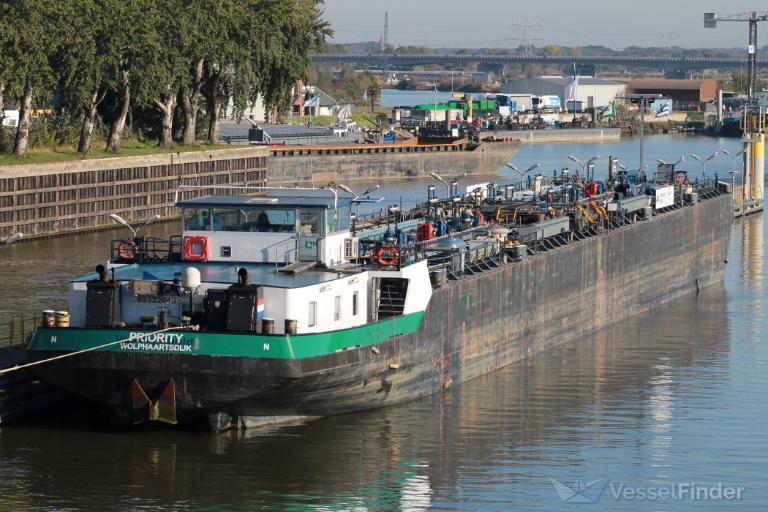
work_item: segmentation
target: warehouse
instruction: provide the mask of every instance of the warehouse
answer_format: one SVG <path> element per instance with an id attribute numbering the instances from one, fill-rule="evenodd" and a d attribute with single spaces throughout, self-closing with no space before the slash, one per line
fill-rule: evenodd
<path id="1" fill-rule="evenodd" d="M 579 76 L 576 91 L 576 101 L 580 102 L 586 108 L 609 106 L 616 96 L 623 96 L 626 91 L 626 85 L 620 83 L 589 76 Z M 573 77 L 563 76 L 539 76 L 505 82 L 502 86 L 502 92 L 509 94 L 532 94 L 538 96 L 550 95 L 559 96 L 563 101 L 563 106 L 566 111 L 569 107 L 566 103 L 566 95 L 565 91 L 567 83 Z"/>
<path id="2" fill-rule="evenodd" d="M 636 79 L 630 81 L 628 88 L 630 92 L 638 94 L 659 94 L 663 97 L 672 99 L 676 110 L 704 110 L 707 103 L 715 101 L 718 93 L 718 84 L 716 80 L 655 79 Z"/>

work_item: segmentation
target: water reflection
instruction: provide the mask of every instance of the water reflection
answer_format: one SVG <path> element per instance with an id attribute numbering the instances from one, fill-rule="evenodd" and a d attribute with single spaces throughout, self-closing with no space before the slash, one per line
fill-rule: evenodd
<path id="1" fill-rule="evenodd" d="M 393 408 L 328 418 L 272 431 L 231 432 L 218 435 L 173 430 L 124 432 L 101 431 L 75 422 L 71 427 L 5 426 L 0 431 L 0 509 L 29 510 L 97 509 L 102 510 L 370 510 L 481 509 L 560 510 L 562 506 L 548 479 L 567 481 L 608 477 L 614 482 L 646 485 L 685 481 L 704 483 L 727 481 L 748 487 L 741 509 L 768 503 L 768 489 L 764 484 L 768 446 L 765 428 L 768 348 L 763 340 L 768 324 L 763 309 L 765 286 L 764 220 L 759 215 L 737 220 L 732 231 L 725 282 L 664 305 L 647 315 L 630 318 L 588 337 L 455 388 L 444 394 Z M 20 244 L 0 250 L 6 288 L 0 315 L 19 305 L 36 309 L 64 306 L 66 279 L 105 259 L 109 240 L 119 233 L 114 231 Z M 616 503 L 604 496 L 599 509 L 652 510 L 673 508 L 656 502 Z M 177 224 L 152 226 L 158 236 L 177 232 Z M 674 510 L 698 510 L 702 504 L 674 504 Z M 404 190 L 403 194 L 423 195 L 423 183 Z M 74 420 L 89 409 L 68 413 Z"/>
<path id="2" fill-rule="evenodd" d="M 528 506 L 531 489 L 541 485 L 541 477 L 594 463 L 594 450 L 633 450 L 632 443 L 624 447 L 632 432 L 647 432 L 646 442 L 636 446 L 656 468 L 666 467 L 670 446 L 668 436 L 677 401 L 686 402 L 696 390 L 685 379 L 718 378 L 707 369 L 727 366 L 729 330 L 724 311 L 725 288 L 717 286 L 666 305 L 653 314 L 632 318 L 580 341 L 458 387 L 449 393 L 401 406 L 364 413 L 332 417 L 269 432 L 247 431 L 212 435 L 182 431 L 111 433 L 35 428 L 4 428 L 0 434 L 0 490 L 7 504 L 38 509 L 72 507 L 97 501 L 103 510 L 141 509 L 186 510 L 202 508 L 308 510 L 424 510 L 439 503 L 508 503 Z"/>

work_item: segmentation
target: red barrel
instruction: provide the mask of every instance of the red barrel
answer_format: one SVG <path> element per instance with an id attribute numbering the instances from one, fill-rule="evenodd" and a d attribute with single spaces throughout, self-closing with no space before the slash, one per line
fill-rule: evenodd
<path id="1" fill-rule="evenodd" d="M 598 191 L 598 186 L 597 182 L 590 182 L 585 184 L 585 189 L 586 193 L 588 196 L 592 196 L 597 195 Z"/>
<path id="2" fill-rule="evenodd" d="M 420 241 L 430 240 L 433 236 L 433 225 L 430 223 L 426 223 L 422 224 L 417 224 L 417 240 Z"/>

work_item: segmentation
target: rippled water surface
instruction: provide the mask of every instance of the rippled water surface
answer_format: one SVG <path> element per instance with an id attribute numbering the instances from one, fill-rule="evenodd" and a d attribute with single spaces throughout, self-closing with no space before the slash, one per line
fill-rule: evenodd
<path id="1" fill-rule="evenodd" d="M 0 510 L 182 510 L 627 510 L 765 510 L 768 505 L 768 352 L 766 346 L 764 220 L 759 214 L 733 224 L 725 282 L 661 306 L 650 314 L 630 318 L 590 336 L 431 397 L 397 407 L 326 418 L 273 431 L 214 434 L 183 431 L 111 431 L 85 427 L 75 420 L 57 428 L 46 423 L 3 427 L 0 431 Z M 103 233 L 23 244 L 0 252 L 3 280 L 9 290 L 0 300 L 4 310 L 22 303 L 35 308 L 58 301 L 67 276 L 106 258 L 104 241 L 114 234 Z M 722 501 L 614 499 L 613 488 L 664 488 L 681 483 L 744 487 L 741 501 Z M 597 504 L 562 503 L 550 479 L 566 483 L 608 480 Z M 417 197 L 423 188 L 392 187 Z M 173 224 L 155 228 L 171 233 Z"/>

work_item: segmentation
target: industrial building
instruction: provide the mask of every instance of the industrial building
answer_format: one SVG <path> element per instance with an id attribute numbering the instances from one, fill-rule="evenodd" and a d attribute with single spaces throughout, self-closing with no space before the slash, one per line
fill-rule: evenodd
<path id="1" fill-rule="evenodd" d="M 716 80 L 657 79 L 634 79 L 629 82 L 628 88 L 629 92 L 639 94 L 659 94 L 663 97 L 672 99 L 676 110 L 690 111 L 695 110 L 705 110 L 706 104 L 717 100 L 718 92 L 718 84 Z"/>
<path id="2" fill-rule="evenodd" d="M 607 106 L 618 96 L 622 96 L 627 92 L 625 84 L 588 76 L 579 76 L 575 100 L 586 108 L 601 107 Z M 505 82 L 502 86 L 502 93 L 511 94 L 530 94 L 538 96 L 551 95 L 561 97 L 564 110 L 569 110 L 570 108 L 566 101 L 565 89 L 571 76 L 539 76 Z"/>

